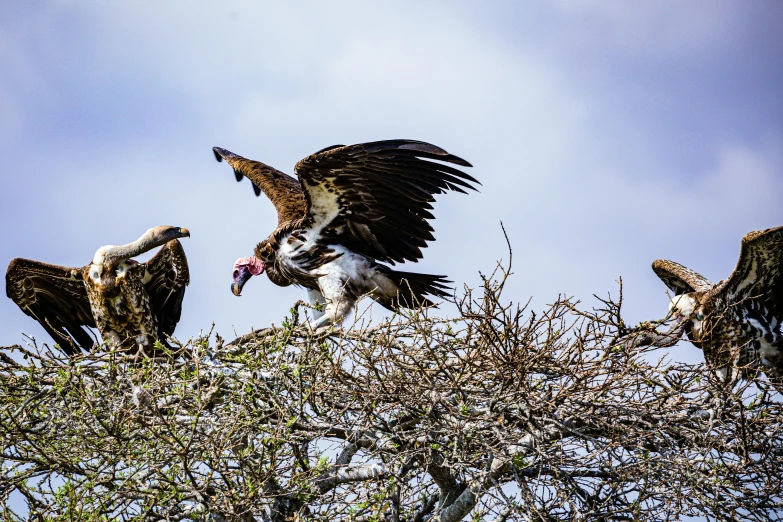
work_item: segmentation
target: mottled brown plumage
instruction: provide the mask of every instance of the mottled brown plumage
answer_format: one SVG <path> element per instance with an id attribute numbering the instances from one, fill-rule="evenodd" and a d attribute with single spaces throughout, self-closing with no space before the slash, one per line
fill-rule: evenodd
<path id="1" fill-rule="evenodd" d="M 655 260 L 652 265 L 653 270 L 658 276 L 675 295 L 699 291 L 702 292 L 712 289 L 715 285 L 700 274 L 676 262 L 667 260 Z"/>
<path id="2" fill-rule="evenodd" d="M 166 336 L 172 335 L 180 317 L 185 288 L 189 281 L 189 272 L 184 250 L 175 237 L 189 237 L 189 231 L 175 227 L 158 227 L 149 231 L 137 242 L 121 247 L 100 247 L 91 263 L 81 268 L 64 267 L 20 258 L 12 260 L 6 274 L 6 293 L 26 314 L 36 319 L 68 355 L 78 353 L 80 349 L 90 350 L 95 343 L 87 328 L 98 328 L 102 338 L 115 347 L 134 352 L 141 349 L 146 353 L 152 353 L 156 339 L 166 344 Z M 160 245 L 165 244 L 157 254 L 144 264 L 128 259 L 125 255 L 136 255 Z"/>
<path id="3" fill-rule="evenodd" d="M 337 321 L 345 314 L 329 308 L 340 298 L 352 302 L 362 294 L 369 293 L 380 303 L 391 309 L 401 302 L 410 306 L 431 304 L 425 296 L 429 294 L 440 297 L 446 296 L 445 277 L 398 272 L 380 264 L 416 261 L 422 257 L 421 249 L 434 239 L 429 221 L 435 195 L 451 190 L 465 193 L 465 188 L 474 190 L 479 181 L 446 163 L 470 167 L 469 163 L 431 144 L 409 140 L 389 140 L 345 146 L 338 145 L 324 149 L 298 162 L 295 168 L 299 181 L 262 163 L 245 159 L 221 148 L 213 148 L 217 160 L 225 159 L 233 168 L 238 181 L 244 176 L 252 181 L 256 195 L 263 191 L 275 205 L 278 215 L 278 226 L 269 237 L 257 245 L 254 255 L 273 282 L 281 286 L 296 284 L 311 290 L 327 302 L 327 312 Z M 249 275 L 242 268 L 252 258 L 241 258 L 235 266 L 235 284 L 231 287 L 237 295 Z"/>
<path id="4" fill-rule="evenodd" d="M 306 211 L 306 204 L 304 194 L 298 181 L 292 177 L 260 162 L 247 159 L 215 146 L 212 151 L 218 161 L 225 160 L 234 170 L 236 180 L 240 181 L 245 177 L 251 181 L 254 192 L 258 196 L 262 192 L 271 200 L 278 213 L 278 226 L 282 226 L 292 221 L 303 218 Z"/>
<path id="5" fill-rule="evenodd" d="M 764 370 L 779 388 L 783 382 L 783 335 L 780 330 L 783 317 L 783 226 L 747 234 L 742 240 L 741 251 L 736 268 L 727 279 L 714 284 L 699 274 L 673 261 L 660 260 L 653 262 L 653 269 L 675 295 L 671 306 L 688 323 L 686 332 L 693 344 L 704 351 L 705 359 L 712 367 L 723 372 L 735 367 L 743 377 L 752 378 L 758 370 Z"/>
<path id="6" fill-rule="evenodd" d="M 85 285 L 83 273 L 89 267 L 77 268 L 70 268 L 27 259 L 17 258 L 9 264 L 6 275 L 6 294 L 29 316 L 34 318 L 61 347 L 69 355 L 78 352 L 79 346 L 88 350 L 93 344 L 93 339 L 87 329 L 96 327 Z"/>

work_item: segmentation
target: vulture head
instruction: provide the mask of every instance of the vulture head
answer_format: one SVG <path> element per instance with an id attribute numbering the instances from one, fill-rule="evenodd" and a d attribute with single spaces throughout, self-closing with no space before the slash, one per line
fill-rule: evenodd
<path id="1" fill-rule="evenodd" d="M 699 292 L 693 292 L 674 296 L 670 300 L 669 308 L 673 316 L 677 317 L 699 320 L 703 319 L 703 312 L 700 305 Z"/>
<path id="2" fill-rule="evenodd" d="M 676 323 L 684 326 L 687 334 L 692 338 L 701 336 L 703 323 L 711 308 L 710 301 L 716 285 L 698 273 L 678 263 L 667 260 L 657 260 L 652 264 L 652 269 L 665 284 L 673 295 L 670 299 L 670 316 L 676 319 Z"/>
<path id="3" fill-rule="evenodd" d="M 236 296 L 240 296 L 244 285 L 250 277 L 259 275 L 264 272 L 265 263 L 256 257 L 244 257 L 236 260 L 233 267 L 233 279 L 234 281 L 231 286 L 232 293 Z"/>
<path id="4" fill-rule="evenodd" d="M 690 292 L 676 295 L 670 299 L 669 309 L 671 317 L 675 318 L 676 322 L 685 325 L 685 330 L 689 335 L 694 334 L 698 335 L 701 331 L 702 323 L 706 314 L 701 302 L 701 298 L 705 292 Z"/>

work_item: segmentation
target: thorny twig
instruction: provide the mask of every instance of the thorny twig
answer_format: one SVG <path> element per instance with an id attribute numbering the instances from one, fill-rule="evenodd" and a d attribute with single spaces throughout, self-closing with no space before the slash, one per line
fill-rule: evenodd
<path id="1" fill-rule="evenodd" d="M 511 263 L 484 277 L 479 290 L 467 288 L 455 301 L 459 313 L 452 319 L 430 317 L 430 310 L 407 313 L 372 327 L 344 328 L 314 335 L 293 316 L 281 327 L 258 330 L 227 345 L 208 336 L 189 342 L 172 361 L 129 361 L 116 354 L 97 352 L 69 359 L 36 344 L 10 347 L 0 357 L 0 494 L 6 519 L 58 516 L 82 519 L 92 515 L 121 519 L 168 520 L 194 519 L 283 521 L 296 518 L 314 520 L 458 521 L 467 516 L 503 520 L 670 520 L 702 515 L 717 519 L 773 520 L 782 508 L 783 456 L 783 416 L 779 402 L 745 384 L 730 390 L 707 378 L 704 367 L 652 359 L 644 341 L 657 324 L 626 328 L 620 315 L 621 301 L 603 298 L 599 310 L 586 310 L 563 296 L 537 315 L 503 298 Z M 25 508 L 11 507 L 10 494 Z"/>

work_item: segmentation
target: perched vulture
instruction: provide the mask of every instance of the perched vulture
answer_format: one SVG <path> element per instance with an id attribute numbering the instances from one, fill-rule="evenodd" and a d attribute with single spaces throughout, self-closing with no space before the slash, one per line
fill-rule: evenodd
<path id="1" fill-rule="evenodd" d="M 479 181 L 448 164 L 470 167 L 468 162 L 428 143 L 409 140 L 389 140 L 347 146 L 337 145 L 323 149 L 297 163 L 295 170 L 298 180 L 258 161 L 249 160 L 219 147 L 213 149 L 217 161 L 225 160 L 233 169 L 238 182 L 244 177 L 251 180 L 256 196 L 262 192 L 273 202 L 278 214 L 277 228 L 256 246 L 253 256 L 238 259 L 234 264 L 232 291 L 238 296 L 249 277 L 265 272 L 273 283 L 282 286 L 294 284 L 306 288 L 311 302 L 324 305 L 325 312 L 311 326 L 316 329 L 328 323 L 339 323 L 352 308 L 358 297 L 367 293 L 385 308 L 426 306 L 432 304 L 425 296 L 445 297 L 449 281 L 443 276 L 396 271 L 385 264 L 419 260 L 422 256 L 421 249 L 434 239 L 429 223 L 434 195 L 453 190 L 464 193 Z"/>
<path id="2" fill-rule="evenodd" d="M 11 261 L 6 274 L 6 293 L 26 314 L 36 319 L 68 355 L 77 354 L 82 349 L 89 351 L 95 342 L 86 327 L 97 328 L 102 338 L 112 346 L 134 353 L 152 354 L 157 339 L 166 346 L 166 336 L 172 335 L 180 318 L 185 288 L 189 281 L 189 272 L 185 253 L 177 238 L 190 237 L 187 229 L 168 226 L 158 226 L 149 230 L 135 242 L 121 246 L 106 245 L 97 250 L 91 263 L 81 268 L 71 268 L 18 258 Z M 145 264 L 130 259 L 162 245 L 162 249 Z"/>
<path id="3" fill-rule="evenodd" d="M 738 265 L 727 279 L 714 284 L 699 274 L 673 261 L 656 260 L 651 267 L 674 294 L 671 303 L 672 312 L 685 324 L 685 331 L 693 344 L 703 350 L 707 362 L 724 378 L 736 369 L 743 378 L 751 378 L 760 370 L 764 371 L 776 387 L 783 390 L 783 336 L 780 331 L 783 318 L 783 226 L 749 233 L 743 238 Z"/>

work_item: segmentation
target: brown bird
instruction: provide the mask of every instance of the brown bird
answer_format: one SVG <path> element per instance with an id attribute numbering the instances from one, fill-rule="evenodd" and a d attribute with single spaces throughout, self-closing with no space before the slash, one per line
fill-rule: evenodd
<path id="1" fill-rule="evenodd" d="M 112 346 L 135 353 L 139 350 L 151 355 L 156 339 L 167 346 L 166 337 L 172 335 L 181 315 L 181 308 L 186 286 L 189 282 L 189 272 L 186 256 L 178 238 L 191 236 L 186 228 L 160 226 L 150 229 L 135 242 L 123 246 L 103 245 L 96 252 L 91 263 L 81 268 L 64 267 L 31 260 L 18 258 L 11 261 L 6 274 L 6 293 L 25 313 L 38 321 L 66 354 L 73 355 L 83 349 L 89 351 L 95 344 L 87 328 L 98 328 L 102 338 Z M 162 245 L 162 249 L 145 264 L 130 259 Z"/>
<path id="2" fill-rule="evenodd" d="M 723 378 L 733 375 L 735 370 L 744 378 L 751 378 L 762 369 L 777 387 L 783 390 L 783 335 L 780 330 L 783 317 L 783 226 L 747 234 L 742 240 L 740 255 L 736 268 L 726 280 L 714 284 L 699 274 L 673 261 L 657 260 L 652 265 L 654 271 L 674 294 L 670 305 L 673 312 L 685 326 L 685 331 L 693 344 L 703 350 L 707 362 Z"/>
<path id="3" fill-rule="evenodd" d="M 434 239 L 429 223 L 434 195 L 453 190 L 464 193 L 479 181 L 446 163 L 470 167 L 468 162 L 428 143 L 409 140 L 390 140 L 346 146 L 337 145 L 323 149 L 297 163 L 295 170 L 298 180 L 260 162 L 246 159 L 217 146 L 213 150 L 217 161 L 225 160 L 234 170 L 237 181 L 247 176 L 257 196 L 262 192 L 273 202 L 278 214 L 278 225 L 271 235 L 257 245 L 253 256 L 238 259 L 234 265 L 232 291 L 238 296 L 249 277 L 265 272 L 273 283 L 281 286 L 296 285 L 306 288 L 311 302 L 325 305 L 325 314 L 317 318 L 312 328 L 342 321 L 359 297 L 366 294 L 388 309 L 432 304 L 426 296 L 446 297 L 449 282 L 444 276 L 395 271 L 385 264 L 419 260 L 422 256 L 421 249 Z"/>

